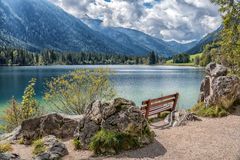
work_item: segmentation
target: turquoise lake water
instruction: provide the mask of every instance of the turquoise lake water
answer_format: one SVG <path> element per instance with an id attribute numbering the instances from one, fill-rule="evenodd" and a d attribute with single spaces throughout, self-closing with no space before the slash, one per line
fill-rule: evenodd
<path id="1" fill-rule="evenodd" d="M 126 98 L 134 101 L 137 105 L 141 105 L 141 101 L 151 98 L 156 98 L 165 95 L 177 92 L 181 93 L 180 94 L 180 100 L 177 107 L 189 108 L 197 102 L 198 97 L 199 93 L 200 83 L 204 75 L 203 69 L 201 68 L 190 67 L 168 66 L 157 66 L 135 65 L 119 65 L 97 66 L 86 65 L 84 66 L 42 66 L 20 67 L 0 67 L 0 107 L 3 108 L 5 107 L 9 99 L 13 96 L 20 100 L 24 90 L 28 83 L 31 78 L 37 78 L 36 90 L 37 96 L 40 100 L 43 94 L 44 90 L 44 86 L 45 82 L 51 78 L 68 72 L 75 69 L 88 68 L 108 68 L 113 69 L 114 73 L 111 77 L 112 82 L 117 91 L 118 96 Z"/>

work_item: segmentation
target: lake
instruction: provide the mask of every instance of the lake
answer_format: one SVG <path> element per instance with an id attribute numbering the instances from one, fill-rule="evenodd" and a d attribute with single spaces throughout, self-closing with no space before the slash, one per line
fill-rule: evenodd
<path id="1" fill-rule="evenodd" d="M 0 106 L 2 110 L 5 107 L 9 99 L 13 96 L 20 100 L 24 90 L 28 83 L 31 78 L 37 78 L 36 90 L 37 96 L 40 100 L 43 94 L 44 90 L 44 86 L 45 82 L 51 78 L 68 72 L 75 69 L 91 68 L 99 68 L 99 67 L 112 69 L 114 73 L 111 77 L 112 82 L 117 91 L 118 96 L 126 98 L 134 101 L 138 105 L 140 105 L 142 100 L 145 100 L 151 98 L 156 98 L 161 96 L 178 92 L 180 93 L 180 100 L 177 107 L 189 108 L 197 102 L 201 80 L 203 79 L 204 73 L 202 68 L 191 67 L 167 66 L 158 66 L 136 65 L 93 65 L 81 65 L 79 66 L 39 66 L 17 67 L 0 67 Z"/>

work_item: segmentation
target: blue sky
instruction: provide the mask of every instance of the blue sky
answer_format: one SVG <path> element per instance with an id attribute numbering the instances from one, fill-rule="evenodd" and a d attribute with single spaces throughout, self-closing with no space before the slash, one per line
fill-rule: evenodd
<path id="1" fill-rule="evenodd" d="M 66 11 L 75 16 L 81 18 L 87 15 L 92 18 L 99 19 L 103 20 L 103 25 L 110 26 L 123 27 L 135 29 L 139 30 L 156 37 L 166 40 L 175 40 L 181 42 L 186 42 L 194 40 L 198 40 L 208 33 L 209 33 L 215 30 L 220 26 L 221 22 L 221 17 L 218 11 L 218 7 L 210 2 L 210 0 L 48 0 L 61 7 Z"/>

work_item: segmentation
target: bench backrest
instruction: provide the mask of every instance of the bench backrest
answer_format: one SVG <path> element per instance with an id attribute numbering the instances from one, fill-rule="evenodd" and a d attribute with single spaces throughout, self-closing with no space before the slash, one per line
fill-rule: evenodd
<path id="1" fill-rule="evenodd" d="M 150 99 L 142 102 L 143 107 L 142 105 L 141 109 L 144 114 L 147 119 L 149 116 L 155 115 L 164 111 L 174 111 L 176 107 L 179 95 L 179 93 L 175 93 L 175 94 L 170 95 L 154 99 Z"/>

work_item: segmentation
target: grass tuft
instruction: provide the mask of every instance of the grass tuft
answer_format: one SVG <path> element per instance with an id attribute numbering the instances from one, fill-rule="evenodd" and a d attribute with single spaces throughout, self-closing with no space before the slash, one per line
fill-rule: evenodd
<path id="1" fill-rule="evenodd" d="M 74 138 L 73 141 L 74 149 L 76 150 L 80 150 L 82 147 L 80 140 L 78 138 Z"/>
<path id="2" fill-rule="evenodd" d="M 0 146 L 0 153 L 6 153 L 4 152 L 12 151 L 12 147 L 11 144 L 7 143 L 1 143 Z"/>
<path id="3" fill-rule="evenodd" d="M 206 107 L 204 104 L 205 103 L 200 102 L 202 103 L 199 103 L 194 106 L 189 110 L 199 116 L 204 117 L 209 117 L 213 118 L 218 117 L 224 117 L 229 115 L 230 114 L 226 108 L 219 106 Z"/>
<path id="4" fill-rule="evenodd" d="M 137 138 L 128 134 L 120 133 L 112 131 L 107 131 L 102 129 L 98 132 L 95 135 L 91 140 L 91 142 L 89 146 L 90 150 L 94 151 L 95 154 L 99 155 L 116 154 L 123 150 L 127 150 L 135 148 L 140 146 L 140 144 Z"/>
<path id="5" fill-rule="evenodd" d="M 46 150 L 46 148 L 42 139 L 37 139 L 39 140 L 35 140 L 33 143 L 33 153 L 34 155 L 38 155 L 45 152 Z"/>

